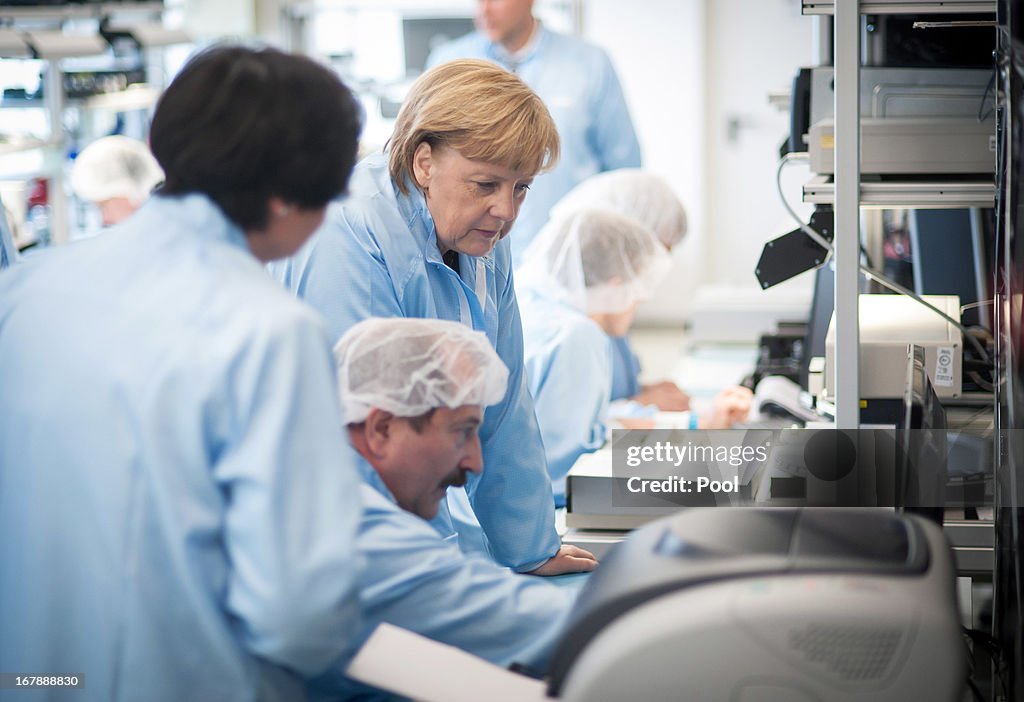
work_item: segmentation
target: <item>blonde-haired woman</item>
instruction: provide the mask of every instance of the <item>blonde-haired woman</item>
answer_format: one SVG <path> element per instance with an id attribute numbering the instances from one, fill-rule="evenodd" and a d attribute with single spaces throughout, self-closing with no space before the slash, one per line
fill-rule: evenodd
<path id="1" fill-rule="evenodd" d="M 484 331 L 511 373 L 504 400 L 488 409 L 480 433 L 486 470 L 466 488 L 493 558 L 516 570 L 547 575 L 591 569 L 595 562 L 590 553 L 560 544 L 554 525 L 553 503 L 544 460 L 544 453 L 524 370 L 521 323 L 512 278 L 512 263 L 507 236 L 535 174 L 553 166 L 559 152 L 557 129 L 542 101 L 517 76 L 483 60 L 462 60 L 444 64 L 424 73 L 410 89 L 385 152 L 363 160 L 353 174 L 348 199 L 331 206 L 326 222 L 312 243 L 276 272 L 286 285 L 325 315 L 334 339 L 363 318 L 395 316 L 448 319 Z M 441 513 L 434 524 L 441 530 L 453 530 L 448 514 Z"/>

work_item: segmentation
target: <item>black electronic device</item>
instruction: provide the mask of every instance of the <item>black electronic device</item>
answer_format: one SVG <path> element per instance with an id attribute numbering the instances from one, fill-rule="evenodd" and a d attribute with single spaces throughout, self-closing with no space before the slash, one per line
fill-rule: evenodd
<path id="1" fill-rule="evenodd" d="M 815 278 L 815 283 L 805 339 L 803 346 L 804 355 L 799 374 L 799 384 L 804 390 L 808 390 L 808 382 L 809 366 L 811 358 L 825 356 L 827 331 L 834 309 L 834 299 L 835 279 L 834 265 L 831 261 L 816 271 Z"/>
<path id="2" fill-rule="evenodd" d="M 898 458 L 896 471 L 897 503 L 905 511 L 920 514 L 941 525 L 945 508 L 946 488 L 948 473 L 948 451 L 945 413 L 925 369 L 925 349 L 911 343 L 908 347 L 907 377 L 902 410 L 897 426 Z"/>
<path id="3" fill-rule="evenodd" d="M 988 261 L 992 260 L 993 211 L 989 209 L 962 209 L 916 209 L 909 212 L 909 227 L 915 292 L 919 294 L 956 294 L 964 306 L 991 300 L 993 283 Z M 962 321 L 967 326 L 980 325 L 991 329 L 991 306 L 984 304 L 965 310 Z"/>
<path id="4" fill-rule="evenodd" d="M 996 33 L 992 26 L 986 25 L 993 20 L 992 14 L 924 14 L 910 13 L 865 15 L 864 54 L 868 65 L 894 67 L 990 68 L 996 44 Z M 920 27 L 921 20 L 931 23 L 928 27 Z M 971 27 L 970 22 L 978 23 Z"/>
<path id="5" fill-rule="evenodd" d="M 754 272 L 763 290 L 823 264 L 829 258 L 827 249 L 808 236 L 800 227 L 765 244 Z M 831 206 L 819 206 L 810 218 L 809 226 L 830 243 L 833 237 L 833 212 Z"/>
<path id="6" fill-rule="evenodd" d="M 800 68 L 793 80 L 790 98 L 790 133 L 784 145 L 782 154 L 796 152 L 807 152 L 808 146 L 804 139 L 810 128 L 811 100 L 811 88 L 812 68 Z"/>

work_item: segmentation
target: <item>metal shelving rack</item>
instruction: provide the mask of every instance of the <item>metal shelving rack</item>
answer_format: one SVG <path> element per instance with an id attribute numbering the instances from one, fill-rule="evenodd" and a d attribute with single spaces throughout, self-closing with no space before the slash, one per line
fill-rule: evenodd
<path id="1" fill-rule="evenodd" d="M 97 55 L 106 50 L 107 42 L 99 35 L 60 35 L 66 22 L 116 17 L 120 28 L 124 22 L 143 48 L 153 48 L 188 41 L 184 32 L 164 29 L 161 24 L 165 7 L 163 2 L 108 2 L 35 7 L 0 7 L 0 59 L 41 58 L 45 63 L 43 82 L 44 97 L 40 103 L 25 102 L 19 105 L 0 102 L 0 109 L 15 109 L 19 107 L 42 107 L 45 111 L 49 125 L 48 134 L 43 139 L 27 139 L 0 145 L 0 156 L 39 150 L 44 156 L 44 164 L 37 174 L 48 178 L 52 184 L 48 192 L 50 231 L 54 244 L 65 243 L 69 237 L 69 213 L 67 196 L 61 183 L 67 140 L 63 127 L 65 109 L 72 106 L 87 110 L 100 109 L 123 111 L 146 109 L 154 105 L 159 91 L 147 85 L 132 86 L 122 91 L 73 100 L 68 98 L 65 92 L 61 61 L 66 58 Z"/>
<path id="2" fill-rule="evenodd" d="M 836 424 L 841 429 L 858 429 L 860 407 L 859 384 L 859 212 L 862 205 L 874 207 L 917 206 L 940 207 L 991 206 L 994 199 L 994 183 L 984 181 L 969 181 L 877 183 L 861 182 L 859 156 L 860 150 L 859 77 L 860 67 L 861 14 L 996 13 L 996 3 L 991 0 L 924 1 L 896 0 L 802 0 L 802 13 L 806 15 L 830 15 L 834 16 L 835 156 L 835 175 L 831 182 L 826 178 L 817 178 L 804 186 L 804 199 L 809 202 L 833 204 L 835 221 L 835 264 L 836 376 L 835 380 Z"/>

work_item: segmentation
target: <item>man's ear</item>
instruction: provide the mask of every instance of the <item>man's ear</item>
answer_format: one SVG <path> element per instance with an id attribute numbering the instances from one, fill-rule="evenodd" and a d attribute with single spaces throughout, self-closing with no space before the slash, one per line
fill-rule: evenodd
<path id="1" fill-rule="evenodd" d="M 386 453 L 393 434 L 393 423 L 396 418 L 392 413 L 372 407 L 364 423 L 364 434 L 368 448 L 374 456 L 382 456 Z"/>
<path id="2" fill-rule="evenodd" d="M 433 170 L 434 151 L 430 144 L 426 142 L 421 142 L 416 149 L 412 161 L 413 179 L 420 188 L 425 190 L 429 188 Z"/>

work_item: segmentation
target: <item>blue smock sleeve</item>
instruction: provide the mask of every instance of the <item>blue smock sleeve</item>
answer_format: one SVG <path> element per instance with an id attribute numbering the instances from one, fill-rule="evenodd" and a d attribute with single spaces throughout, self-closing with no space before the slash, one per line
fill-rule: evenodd
<path id="1" fill-rule="evenodd" d="M 505 667 L 515 662 L 543 668 L 569 615 L 577 591 L 556 585 L 543 578 L 513 573 L 485 559 L 466 556 L 454 545 L 444 541 L 425 521 L 405 512 L 367 485 L 362 494 L 366 506 L 360 527 L 359 548 L 366 562 L 360 590 L 367 619 L 367 636 L 375 625 L 385 621 L 459 648 Z"/>
<path id="2" fill-rule="evenodd" d="M 618 77 L 608 55 L 602 50 L 594 68 L 596 84 L 589 113 L 592 117 L 588 136 L 593 152 L 600 161 L 600 171 L 607 171 L 622 168 L 637 168 L 641 166 L 641 150 Z"/>
<path id="3" fill-rule="evenodd" d="M 356 459 L 347 445 L 333 393 L 324 393 L 324 386 L 333 384 L 333 369 L 322 326 L 308 313 L 297 318 L 267 320 L 263 341 L 250 345 L 258 349 L 243 355 L 226 381 L 233 406 L 212 414 L 218 435 L 240 434 L 225 442 L 213 472 L 228 505 L 224 515 L 224 545 L 232 566 L 225 596 L 227 609 L 238 618 L 238 633 L 248 648 L 258 655 L 307 675 L 318 673 L 349 648 L 360 626 L 356 582 L 359 567 L 354 538 L 361 510 Z"/>
<path id="4" fill-rule="evenodd" d="M 633 350 L 628 336 L 612 338 L 612 385 L 611 400 L 618 400 L 629 399 L 639 394 L 642 388 L 639 378 L 641 370 L 639 359 Z"/>
<path id="5" fill-rule="evenodd" d="M 530 367 L 537 411 L 547 458 L 548 471 L 557 494 L 564 494 L 564 479 L 570 468 L 582 454 L 597 450 L 604 444 L 607 434 L 605 422 L 611 390 L 611 350 L 609 338 L 589 320 L 581 317 L 578 321 L 563 317 L 564 331 L 557 343 L 530 360 Z"/>
<path id="6" fill-rule="evenodd" d="M 480 433 L 483 444 L 484 472 L 466 488 L 475 513 L 487 537 L 493 555 L 500 562 L 522 572 L 533 570 L 558 552 L 561 543 L 554 526 L 554 504 L 545 465 L 545 453 L 524 366 L 522 325 L 510 267 L 497 302 L 499 326 L 497 330 L 496 351 L 509 370 L 508 389 L 501 403 L 487 408 Z"/>

